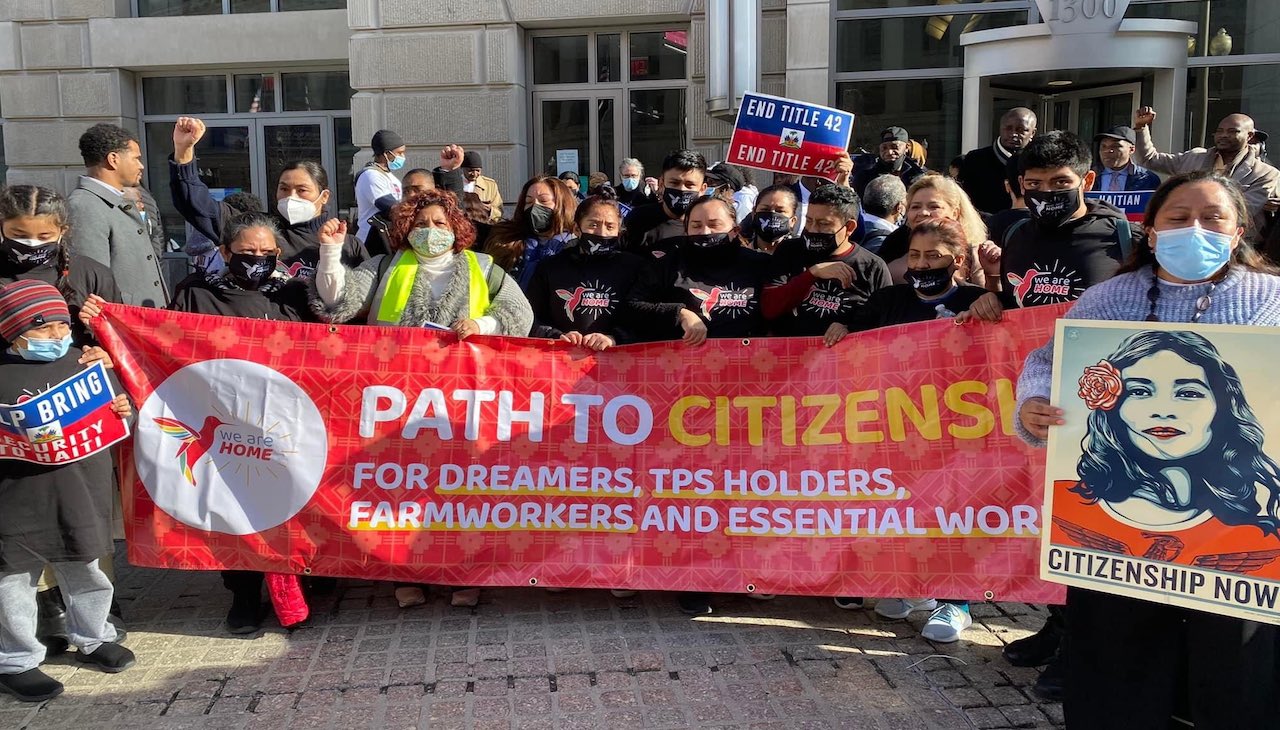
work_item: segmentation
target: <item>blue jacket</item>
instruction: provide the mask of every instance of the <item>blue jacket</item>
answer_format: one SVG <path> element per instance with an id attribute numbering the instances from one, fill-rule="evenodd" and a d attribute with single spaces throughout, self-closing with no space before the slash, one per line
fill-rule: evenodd
<path id="1" fill-rule="evenodd" d="M 1131 169 L 1125 181 L 1125 191 L 1137 191 L 1154 190 L 1160 186 L 1161 180 L 1157 174 L 1132 162 Z M 1095 164 L 1093 168 L 1096 174 L 1096 178 L 1093 190 L 1098 191 L 1105 191 L 1103 184 L 1103 177 L 1104 171 L 1101 166 Z"/>

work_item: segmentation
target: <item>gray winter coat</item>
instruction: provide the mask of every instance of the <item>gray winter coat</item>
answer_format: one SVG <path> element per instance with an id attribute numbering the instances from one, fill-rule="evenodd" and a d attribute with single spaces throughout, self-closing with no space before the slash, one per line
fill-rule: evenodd
<path id="1" fill-rule="evenodd" d="M 82 180 L 68 198 L 71 249 L 77 254 L 96 260 L 110 269 L 117 283 L 123 304 L 160 308 L 166 307 L 170 299 L 162 271 L 160 256 L 153 246 L 148 226 L 135 206 L 102 186 Z"/>
<path id="2" fill-rule="evenodd" d="M 437 302 L 431 302 L 431 288 L 425 268 L 420 268 L 411 290 L 408 302 L 398 324 L 402 326 L 421 327 L 429 323 L 448 325 L 468 315 L 469 293 L 469 274 L 465 257 L 457 254 L 450 274 L 451 278 L 445 292 Z M 354 269 L 347 268 L 341 299 L 332 306 L 326 306 L 319 297 L 314 280 L 310 285 L 312 309 L 322 321 L 341 323 L 366 320 L 378 290 L 378 273 L 383 256 L 375 256 Z M 500 286 L 490 292 L 490 305 L 484 316 L 494 317 L 498 324 L 497 335 L 528 337 L 533 323 L 533 315 L 530 305 L 516 282 L 503 272 Z M 492 270 L 494 260 L 488 255 L 476 253 L 480 264 L 487 276 Z"/>

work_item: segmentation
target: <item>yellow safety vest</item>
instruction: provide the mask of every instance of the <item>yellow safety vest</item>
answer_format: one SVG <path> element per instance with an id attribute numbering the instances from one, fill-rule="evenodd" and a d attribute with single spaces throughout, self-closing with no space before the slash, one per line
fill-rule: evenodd
<path id="1" fill-rule="evenodd" d="M 411 250 L 406 249 L 395 254 L 381 281 L 377 285 L 381 288 L 374 307 L 376 314 L 370 323 L 387 326 L 399 325 L 416 279 L 419 265 L 418 259 Z M 483 316 L 488 310 L 491 302 L 486 273 L 480 263 L 478 256 L 470 250 L 464 250 L 462 254 L 467 264 L 468 272 L 468 317 L 473 320 Z M 446 326 L 452 323 L 436 323 Z"/>

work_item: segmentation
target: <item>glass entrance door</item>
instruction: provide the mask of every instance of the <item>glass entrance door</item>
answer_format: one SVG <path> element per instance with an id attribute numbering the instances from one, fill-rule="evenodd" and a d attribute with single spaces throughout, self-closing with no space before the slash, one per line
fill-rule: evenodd
<path id="1" fill-rule="evenodd" d="M 255 162 L 258 158 L 259 140 L 254 122 L 208 121 L 206 134 L 195 147 L 195 154 L 201 180 L 208 186 L 213 197 L 218 200 L 236 192 L 247 192 L 261 196 L 263 191 L 254 174 Z M 191 232 L 176 209 L 168 192 L 169 157 L 173 150 L 173 123 L 150 123 L 146 125 L 147 145 L 147 163 L 152 176 L 151 188 L 159 206 L 166 230 L 166 237 L 182 246 Z"/>
<path id="2" fill-rule="evenodd" d="M 333 163 L 332 134 L 325 134 L 325 128 L 328 120 L 324 118 L 290 118 L 277 120 L 259 120 L 257 133 L 262 154 L 260 158 L 262 166 L 261 176 L 264 205 L 273 208 L 276 200 L 275 190 L 280 174 L 287 164 L 300 160 L 310 160 L 318 162 L 327 170 L 334 169 Z"/>
<path id="3" fill-rule="evenodd" d="M 605 92 L 583 95 L 572 92 L 538 92 L 534 93 L 535 155 L 535 172 L 554 176 L 568 169 L 583 177 L 594 171 L 607 172 L 612 180 L 614 169 L 622 157 L 616 143 L 622 136 L 622 119 L 619 111 L 622 107 L 621 92 Z"/>

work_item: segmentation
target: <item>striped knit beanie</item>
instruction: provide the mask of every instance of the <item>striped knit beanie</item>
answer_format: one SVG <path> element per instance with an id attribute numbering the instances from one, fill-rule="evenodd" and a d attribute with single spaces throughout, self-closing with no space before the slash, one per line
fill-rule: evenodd
<path id="1" fill-rule="evenodd" d="M 58 290 L 52 285 L 37 280 L 21 280 L 0 287 L 0 339 L 12 344 L 23 333 L 51 322 L 62 322 L 70 324 L 71 320 L 68 305 Z"/>

